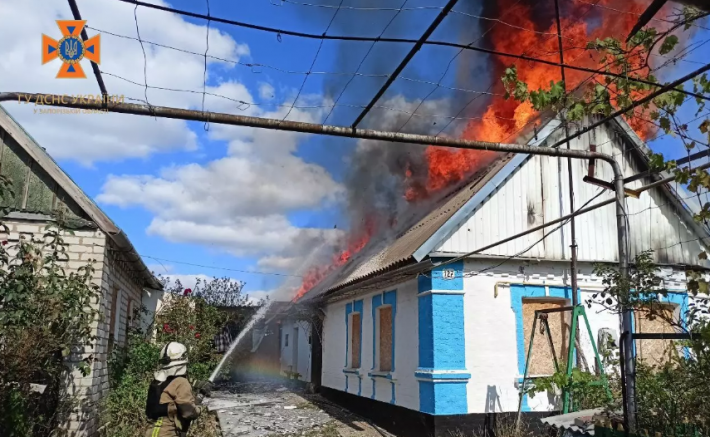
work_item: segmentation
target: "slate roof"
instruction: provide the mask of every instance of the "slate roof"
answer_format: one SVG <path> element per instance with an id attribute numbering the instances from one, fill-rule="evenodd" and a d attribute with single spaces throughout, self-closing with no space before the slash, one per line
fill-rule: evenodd
<path id="1" fill-rule="evenodd" d="M 361 280 L 369 278 L 385 272 L 397 267 L 416 263 L 414 256 L 415 252 L 463 206 L 501 170 L 505 167 L 514 155 L 506 154 L 475 174 L 471 182 L 442 199 L 436 207 L 410 228 L 385 247 L 377 251 L 373 251 L 371 255 L 366 254 L 358 259 L 359 263 L 348 263 L 339 271 L 335 273 L 336 277 L 331 279 L 331 286 L 321 287 L 315 287 L 307 293 L 301 300 L 313 299 L 325 293 L 337 290 Z"/>

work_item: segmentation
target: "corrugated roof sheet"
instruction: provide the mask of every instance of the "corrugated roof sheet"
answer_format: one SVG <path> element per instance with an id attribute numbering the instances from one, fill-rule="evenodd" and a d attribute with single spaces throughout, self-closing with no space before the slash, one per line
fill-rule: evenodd
<path id="1" fill-rule="evenodd" d="M 512 158 L 514 154 L 506 154 L 475 174 L 470 182 L 440 201 L 438 206 L 388 245 L 370 256 L 366 254 L 353 259 L 354 263 L 347 263 L 335 273 L 333 278 L 328 283 L 333 285 L 317 286 L 304 295 L 301 300 L 313 299 L 327 293 L 335 291 L 353 283 L 410 263 L 414 262 L 412 257 L 419 247 L 423 244 L 457 211 L 465 204 L 503 168 Z"/>
<path id="2" fill-rule="evenodd" d="M 604 412 L 603 408 L 584 410 L 556 416 L 552 416 L 541 419 L 542 423 L 559 430 L 565 431 L 565 435 L 580 436 L 594 436 L 594 426 L 593 417 Z"/>

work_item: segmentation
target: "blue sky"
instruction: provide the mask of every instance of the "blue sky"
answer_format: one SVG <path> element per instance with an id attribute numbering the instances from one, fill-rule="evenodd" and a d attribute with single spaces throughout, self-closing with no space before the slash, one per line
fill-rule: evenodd
<path id="1" fill-rule="evenodd" d="M 126 233 L 154 271 L 184 277 L 224 275 L 247 282 L 245 290 L 259 295 L 277 288 L 285 279 L 280 274 L 298 274 L 312 248 L 332 243 L 348 225 L 342 209 L 343 177 L 357 141 L 339 138 L 257 132 L 196 123 L 102 114 L 103 119 L 41 120 L 17 108 L 7 108 Z M 86 94 L 98 92 L 87 62 L 84 66 L 90 77 L 69 83 L 53 79 L 59 64 L 39 65 L 40 34 L 59 37 L 54 20 L 72 18 L 66 2 L 0 0 L 1 14 L 10 25 L 0 31 L 0 40 L 12 42 L 7 65 L 0 68 L 2 90 Z M 207 97 L 205 109 L 282 118 L 303 82 L 304 75 L 209 60 L 207 91 L 261 104 L 244 107 L 223 99 Z M 292 71 L 309 71 L 321 41 L 272 34 L 211 22 L 210 55 L 246 63 L 255 63 Z M 209 0 L 210 14 L 273 27 L 322 34 L 335 10 L 269 0 L 236 1 Z M 357 107 L 337 107 L 328 119 L 328 124 L 350 124 L 385 79 L 366 76 L 389 74 L 410 47 L 402 44 L 377 43 L 338 103 Z M 143 100 L 145 90 L 115 76 L 143 83 L 143 54 L 138 41 L 102 34 L 102 70 L 110 93 Z M 203 57 L 146 44 L 148 85 L 202 91 Z M 137 8 L 142 39 L 204 54 L 206 21 Z M 114 0 L 80 1 L 78 5 L 90 27 L 134 38 L 136 34 L 133 7 Z M 409 0 L 383 35 L 416 39 L 435 16 L 445 0 Z M 314 72 L 353 72 L 369 48 L 371 43 L 343 43 L 325 41 L 313 67 Z M 377 37 L 394 15 L 393 11 L 356 11 L 343 8 L 334 19 L 330 33 Z M 457 49 L 425 46 L 401 75 L 411 79 L 437 82 Z M 338 95 L 351 76 L 310 74 L 296 106 L 323 106 Z M 461 86 L 461 66 L 468 68 L 464 88 L 485 89 L 489 84 L 484 55 L 466 52 L 441 83 L 446 86 Z M 455 12 L 446 19 L 431 39 L 469 42 L 480 32 L 477 20 Z M 378 104 L 385 106 L 396 101 L 406 109 L 429 94 L 433 86 L 399 79 Z M 201 95 L 149 89 L 148 100 L 154 104 L 201 109 Z M 290 118 L 322 123 L 330 108 L 295 108 Z M 343 0 L 343 6 L 401 7 L 404 0 Z M 181 9 L 206 14 L 207 1 L 152 1 Z M 665 137 L 652 145 L 669 156 L 683 154 L 676 141 Z M 428 98 L 433 101 L 461 100 L 462 94 L 440 87 Z M 699 66 L 688 62 L 679 64 L 671 73 L 674 78 Z M 68 139 L 65 123 L 73 125 L 79 139 Z M 386 117 L 388 110 L 374 108 L 371 117 Z M 702 62 L 703 47 L 687 58 Z M 341 0 L 312 0 L 323 5 L 338 5 Z M 14 17 L 36 16 L 30 25 Z M 704 42 L 708 33 L 698 33 L 693 39 Z M 214 196 L 203 184 L 214 183 Z"/>

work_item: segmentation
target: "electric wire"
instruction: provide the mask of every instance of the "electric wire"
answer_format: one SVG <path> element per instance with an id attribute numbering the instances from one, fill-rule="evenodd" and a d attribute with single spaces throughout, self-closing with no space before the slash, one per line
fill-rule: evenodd
<path id="1" fill-rule="evenodd" d="M 288 110 L 286 114 L 282 120 L 286 120 L 294 108 L 305 86 L 309 76 L 314 67 L 322 48 L 325 39 L 321 39 L 319 43 L 318 48 L 316 52 L 308 72 L 305 76 L 299 89 L 293 102 L 292 107 Z M 340 0 L 339 8 L 335 11 L 328 24 L 328 25 L 323 33 L 323 37 L 325 37 L 330 28 L 339 12 L 344 0 Z"/>
<path id="2" fill-rule="evenodd" d="M 355 74 L 359 73 L 360 69 L 378 42 L 374 41 L 372 43 L 358 65 L 355 73 L 346 83 L 335 100 L 333 108 L 329 112 L 322 123 L 325 124 L 332 114 L 336 105 L 337 105 L 345 92 L 351 83 L 355 78 Z M 392 17 L 380 33 L 378 37 L 382 37 L 386 31 L 399 15 L 402 10 L 401 8 L 406 4 L 408 0 L 404 0 L 400 8 Z"/>

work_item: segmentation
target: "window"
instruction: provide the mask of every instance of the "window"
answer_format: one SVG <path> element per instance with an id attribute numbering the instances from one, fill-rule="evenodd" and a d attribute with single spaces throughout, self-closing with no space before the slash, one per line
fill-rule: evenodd
<path id="1" fill-rule="evenodd" d="M 555 373 L 554 361 L 547 338 L 547 334 L 542 330 L 544 325 L 538 320 L 533 346 L 533 352 L 528 371 L 529 375 L 534 376 L 551 375 Z M 525 357 L 527 358 L 534 319 L 536 311 L 551 308 L 558 308 L 568 305 L 568 301 L 564 299 L 546 298 L 522 298 L 524 345 Z M 568 312 L 547 313 L 550 333 L 558 363 L 566 363 L 568 346 L 568 333 L 570 328 L 568 322 L 569 316 Z"/>
<path id="2" fill-rule="evenodd" d="M 385 306 L 378 309 L 378 314 L 379 334 L 378 339 L 379 371 L 392 371 L 392 352 L 393 340 L 392 335 L 393 333 L 392 306 Z"/>
<path id="3" fill-rule="evenodd" d="M 350 343 L 351 358 L 350 363 L 350 368 L 359 368 L 361 360 L 361 329 L 360 331 L 361 323 L 361 313 L 353 312 L 350 317 L 350 332 L 351 336 Z"/>
<path id="4" fill-rule="evenodd" d="M 117 314 L 117 306 L 118 302 L 119 292 L 118 288 L 114 287 L 113 286 L 111 294 L 111 299 L 110 316 L 108 322 L 108 356 L 112 353 L 114 345 L 116 340 L 115 335 L 115 330 Z"/>
<path id="5" fill-rule="evenodd" d="M 677 350 L 675 344 L 672 340 L 663 340 L 656 339 L 652 340 L 636 340 L 636 350 L 638 359 L 643 360 L 645 364 L 654 366 L 663 365 L 671 359 L 672 354 L 676 354 Z M 653 317 L 644 312 L 639 311 L 634 313 L 634 331 L 638 333 L 675 333 L 673 326 L 667 320 L 673 320 L 675 306 L 668 304 L 664 304 L 657 310 L 663 317 Z"/>
<path id="6" fill-rule="evenodd" d="M 129 333 L 130 328 L 134 326 L 133 321 L 133 320 L 135 316 L 134 311 L 134 303 L 133 299 L 128 298 L 127 309 L 126 319 L 125 332 L 126 339 Z"/>
<path id="7" fill-rule="evenodd" d="M 288 347 L 289 345 L 289 334 L 285 334 L 284 347 Z"/>

